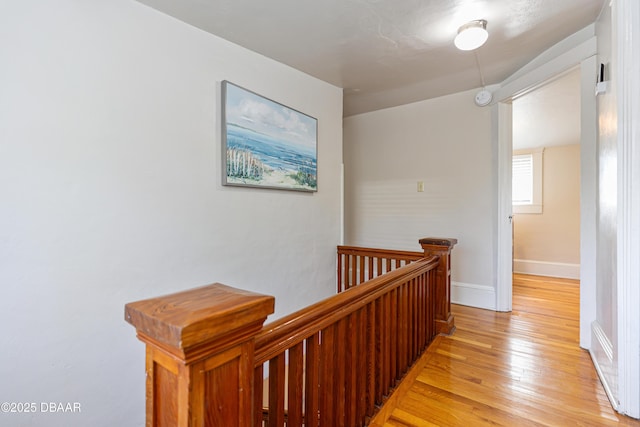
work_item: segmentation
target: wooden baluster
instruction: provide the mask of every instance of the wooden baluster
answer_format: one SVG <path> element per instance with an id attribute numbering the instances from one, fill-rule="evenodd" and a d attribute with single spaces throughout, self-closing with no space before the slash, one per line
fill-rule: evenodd
<path id="1" fill-rule="evenodd" d="M 318 427 L 319 417 L 318 419 L 320 396 L 319 398 L 320 387 L 319 389 L 320 367 L 320 350 L 319 333 L 306 339 L 305 384 L 305 427 Z"/>
<path id="2" fill-rule="evenodd" d="M 334 323 L 322 331 L 321 340 L 321 361 L 320 382 L 321 386 L 320 391 L 320 426 L 335 426 L 335 413 L 336 379 L 333 369 L 335 365 L 334 361 L 336 354 L 335 350 L 336 332 L 336 324 Z"/>
<path id="3" fill-rule="evenodd" d="M 450 334 L 455 330 L 455 325 L 454 318 L 451 312 L 451 272 L 450 259 L 451 251 L 457 242 L 457 239 L 451 238 L 424 238 L 419 241 L 425 253 L 425 258 L 433 256 L 439 256 L 440 258 L 437 270 L 437 281 L 435 298 L 436 300 L 436 309 L 435 316 L 437 333 Z"/>
<path id="4" fill-rule="evenodd" d="M 420 282 L 418 286 L 418 322 L 417 320 L 418 328 L 418 352 L 422 352 L 426 346 L 426 342 L 431 338 L 427 338 L 429 328 L 427 325 L 427 282 L 429 274 L 420 276 Z"/>
<path id="5" fill-rule="evenodd" d="M 375 301 L 367 305 L 366 310 L 366 333 L 364 349 L 366 353 L 366 361 L 365 365 L 366 371 L 365 385 L 366 397 L 364 416 L 373 412 L 375 406 L 376 386 L 376 375 L 378 363 L 376 356 L 378 352 L 376 348 L 377 342 L 376 340 L 378 323 L 377 318 L 377 312 L 376 308 L 380 303 Z"/>
<path id="6" fill-rule="evenodd" d="M 338 249 L 337 260 L 337 293 L 339 293 L 343 291 L 343 267 L 344 269 L 343 262 L 344 256 L 340 251 L 340 249 Z"/>
<path id="7" fill-rule="evenodd" d="M 260 427 L 264 425 L 263 421 L 264 393 L 263 387 L 261 383 L 260 383 L 264 377 L 264 365 L 261 364 L 255 368 L 254 372 L 253 403 L 253 427 Z"/>
<path id="8" fill-rule="evenodd" d="M 383 390 L 383 375 L 385 362 L 384 361 L 384 342 L 386 338 L 385 333 L 385 323 L 387 314 L 384 310 L 384 298 L 382 297 L 375 301 L 375 337 L 374 335 L 375 343 L 373 347 L 375 350 L 374 356 L 375 370 L 374 374 L 375 388 L 371 389 L 375 391 L 374 398 L 374 403 L 377 404 L 381 401 Z"/>
<path id="9" fill-rule="evenodd" d="M 411 331 L 411 357 L 410 361 L 414 362 L 417 358 L 419 354 L 419 333 L 420 329 L 419 320 L 419 315 L 420 297 L 419 293 L 421 276 L 417 276 L 412 282 L 410 301 L 411 313 L 410 321 Z"/>
<path id="10" fill-rule="evenodd" d="M 355 421 L 355 425 L 362 425 L 366 411 L 367 388 L 366 388 L 368 372 L 367 358 L 368 352 L 367 347 L 368 315 L 368 304 L 357 312 L 355 329 L 356 333 L 355 339 L 351 349 L 355 356 L 354 367 L 353 369 L 355 377 L 354 391 L 355 393 L 355 412 L 354 417 Z"/>
<path id="11" fill-rule="evenodd" d="M 266 317 L 274 311 L 274 298 L 236 289 L 220 284 L 207 286 L 156 298 L 129 303 L 125 307 L 125 319 L 136 328 L 138 338 L 146 344 L 147 358 L 146 362 L 147 384 L 146 414 L 148 427 L 234 427 L 249 426 L 252 422 L 252 405 L 254 378 L 254 337 L 261 329 Z"/>
<path id="12" fill-rule="evenodd" d="M 395 380 L 398 376 L 399 366 L 398 351 L 400 343 L 401 327 L 400 329 L 401 320 L 399 319 L 400 315 L 398 311 L 399 301 L 399 292 L 397 287 L 390 293 L 389 300 L 389 317 L 390 321 L 388 347 L 389 361 L 387 382 L 385 383 L 385 387 L 389 388 L 395 386 Z"/>
<path id="13" fill-rule="evenodd" d="M 345 348 L 345 361 L 344 365 L 345 373 L 345 399 L 347 403 L 344 409 L 344 418 L 346 426 L 356 426 L 356 417 L 358 405 L 358 388 L 357 379 L 360 369 L 358 362 L 358 354 L 360 350 L 358 344 L 360 333 L 361 311 L 359 310 L 348 316 L 345 323 L 346 327 Z"/>
<path id="14" fill-rule="evenodd" d="M 428 307 L 429 305 L 429 316 L 430 336 L 430 340 L 432 340 L 438 332 L 437 330 L 436 309 L 438 302 L 436 298 L 438 281 L 437 280 L 437 271 L 430 271 L 429 292 Z"/>
<path id="15" fill-rule="evenodd" d="M 350 287 L 350 281 L 349 283 L 351 265 L 350 264 L 351 256 L 346 254 L 345 253 L 344 260 L 345 258 L 343 276 L 344 274 L 343 286 L 342 290 L 344 291 Z"/>
<path id="16" fill-rule="evenodd" d="M 283 352 L 277 356 L 269 360 L 269 410 L 268 427 L 283 427 L 285 418 L 285 368 L 285 356 Z"/>
<path id="17" fill-rule="evenodd" d="M 397 319 L 392 317 L 391 312 L 391 296 L 389 292 L 382 297 L 383 301 L 384 325 L 382 332 L 383 338 L 383 369 L 381 385 L 382 385 L 380 398 L 382 399 L 387 393 L 387 389 L 391 386 L 391 372 L 392 368 L 391 359 L 391 351 L 392 353 L 391 341 L 392 329 Z"/>
<path id="18" fill-rule="evenodd" d="M 358 256 L 356 255 L 351 255 L 351 263 L 350 261 L 351 269 L 351 277 L 349 285 L 349 289 L 350 288 L 357 285 L 358 283 L 357 279 L 358 269 Z"/>
<path id="19" fill-rule="evenodd" d="M 405 372 L 407 365 L 408 367 L 411 351 L 410 327 L 411 317 L 411 310 L 409 304 L 409 289 L 411 289 L 411 281 L 409 283 L 402 285 L 399 290 L 399 297 L 398 301 L 400 305 L 398 312 L 400 319 L 400 330 L 398 343 L 399 347 L 398 362 L 398 379 Z"/>
<path id="20" fill-rule="evenodd" d="M 343 318 L 336 323 L 336 336 L 334 348 L 335 357 L 333 357 L 333 364 L 332 375 L 334 378 L 334 387 L 333 391 L 334 403 L 334 411 L 335 417 L 332 426 L 344 426 L 346 392 L 345 387 L 347 374 L 346 369 L 346 363 L 348 355 L 345 351 L 346 347 L 345 344 L 347 336 L 347 318 Z"/>
<path id="21" fill-rule="evenodd" d="M 288 404 L 287 409 L 288 415 L 287 422 L 287 426 L 301 426 L 303 423 L 303 383 L 304 355 L 303 342 L 292 347 L 289 351 L 288 382 Z"/>
<path id="22" fill-rule="evenodd" d="M 408 339 L 406 367 L 414 360 L 414 353 L 416 320 L 414 317 L 415 312 L 414 309 L 416 302 L 415 296 L 416 280 L 414 277 L 409 283 L 407 287 L 407 299 L 405 303 L 407 308 L 407 341 Z"/>

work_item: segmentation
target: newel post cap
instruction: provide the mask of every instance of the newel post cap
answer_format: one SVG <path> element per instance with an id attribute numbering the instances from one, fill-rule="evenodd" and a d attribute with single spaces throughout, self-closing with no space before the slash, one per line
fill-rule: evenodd
<path id="1" fill-rule="evenodd" d="M 216 341 L 225 340 L 232 334 L 245 335 L 254 331 L 259 331 L 268 315 L 274 312 L 275 300 L 273 296 L 269 296 L 238 289 L 221 284 L 217 283 L 172 294 L 130 303 L 125 305 L 125 320 L 135 327 L 139 335 L 143 335 L 161 344 L 184 352 L 191 348 Z"/>
<path id="2" fill-rule="evenodd" d="M 455 238 L 445 238 L 430 237 L 426 238 L 423 238 L 418 241 L 423 247 L 428 246 L 443 246 L 447 247 L 451 249 L 457 244 L 458 240 Z"/>

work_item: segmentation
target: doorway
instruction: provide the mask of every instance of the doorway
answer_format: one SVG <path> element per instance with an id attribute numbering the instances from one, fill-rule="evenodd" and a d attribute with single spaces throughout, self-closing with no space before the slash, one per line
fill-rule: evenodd
<path id="1" fill-rule="evenodd" d="M 580 118 L 581 102 L 580 83 L 581 79 L 579 66 L 544 83 L 534 90 L 512 100 L 513 162 L 512 166 L 513 220 L 513 272 L 533 275 L 572 279 L 580 279 Z"/>
<path id="2" fill-rule="evenodd" d="M 512 100 L 539 87 L 556 76 L 560 76 L 579 66 L 580 71 L 580 98 L 581 102 L 580 115 L 580 346 L 589 350 L 591 343 L 591 324 L 596 318 L 596 288 L 595 284 L 596 270 L 596 216 L 597 126 L 596 103 L 593 93 L 597 71 L 597 59 L 594 51 L 592 56 L 587 55 L 581 59 L 569 54 L 560 56 L 553 66 L 544 66 L 534 69 L 516 81 L 506 85 L 495 95 L 499 102 L 494 105 L 494 138 L 497 151 L 498 177 L 497 224 L 496 307 L 497 311 L 511 311 L 512 307 L 513 242 L 512 233 L 512 194 L 511 190 L 512 160 Z"/>

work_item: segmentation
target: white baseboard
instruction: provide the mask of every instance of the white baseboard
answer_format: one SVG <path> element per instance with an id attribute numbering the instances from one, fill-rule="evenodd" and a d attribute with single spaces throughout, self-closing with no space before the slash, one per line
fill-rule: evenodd
<path id="1" fill-rule="evenodd" d="M 580 264 L 574 264 L 540 261 L 515 259 L 513 261 L 513 272 L 518 273 L 552 277 L 574 279 L 580 279 Z"/>
<path id="2" fill-rule="evenodd" d="M 496 299 L 495 288 L 489 286 L 463 283 L 451 281 L 451 303 L 458 304 L 485 309 L 494 310 L 496 309 Z"/>

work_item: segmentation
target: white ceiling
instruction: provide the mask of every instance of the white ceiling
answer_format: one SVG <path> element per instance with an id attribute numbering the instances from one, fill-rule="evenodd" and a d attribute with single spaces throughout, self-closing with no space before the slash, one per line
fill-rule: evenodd
<path id="1" fill-rule="evenodd" d="M 351 115 L 481 87 L 483 75 L 485 85 L 499 83 L 551 46 L 595 21 L 606 0 L 268 0 L 138 0 L 143 3 L 190 24 L 316 77 L 344 89 L 344 116 Z M 475 19 L 487 19 L 490 36 L 486 44 L 474 52 L 458 51 L 452 43 L 460 25 Z"/>

